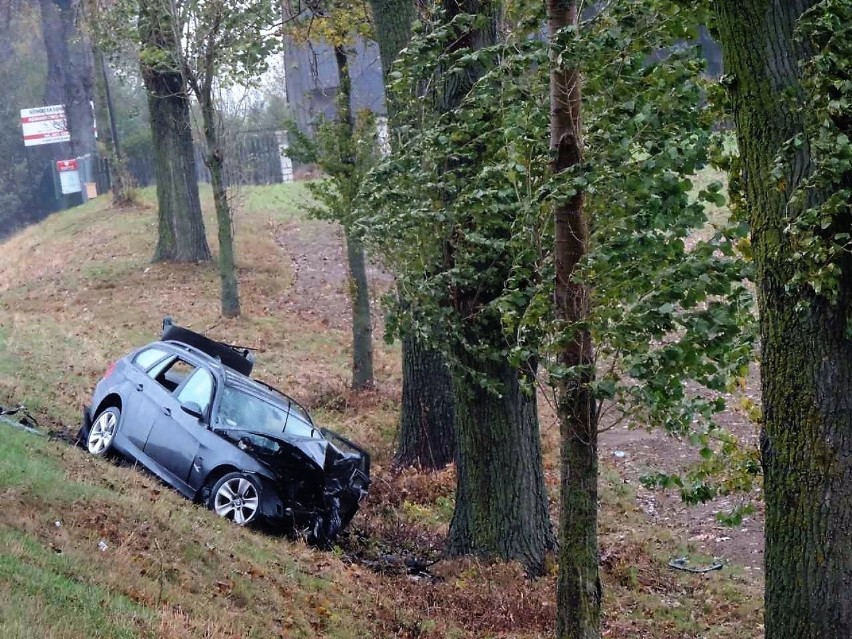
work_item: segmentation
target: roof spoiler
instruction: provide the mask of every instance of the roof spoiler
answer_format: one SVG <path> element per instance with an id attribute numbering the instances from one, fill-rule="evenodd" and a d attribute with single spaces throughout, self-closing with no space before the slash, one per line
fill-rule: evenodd
<path id="1" fill-rule="evenodd" d="M 250 376 L 255 360 L 254 355 L 248 348 L 240 347 L 213 340 L 201 334 L 175 324 L 172 318 L 167 316 L 163 320 L 163 327 L 161 340 L 182 343 L 197 349 L 218 360 L 224 365 L 246 376 Z"/>

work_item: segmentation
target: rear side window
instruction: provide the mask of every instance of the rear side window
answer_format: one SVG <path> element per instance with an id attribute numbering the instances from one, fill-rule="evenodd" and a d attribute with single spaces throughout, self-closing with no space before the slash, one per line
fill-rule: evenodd
<path id="1" fill-rule="evenodd" d="M 155 364 L 169 355 L 169 353 L 161 349 L 155 348 L 148 348 L 137 354 L 134 360 L 134 363 L 144 370 L 148 370 Z"/>
<path id="2" fill-rule="evenodd" d="M 178 357 L 170 362 L 166 362 L 167 366 L 159 366 L 149 372 L 149 376 L 170 392 L 174 392 L 177 388 L 195 372 L 196 367 Z"/>

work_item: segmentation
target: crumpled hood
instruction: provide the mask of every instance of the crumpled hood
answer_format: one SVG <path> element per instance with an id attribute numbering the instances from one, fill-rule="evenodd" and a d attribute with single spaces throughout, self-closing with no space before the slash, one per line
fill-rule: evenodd
<path id="1" fill-rule="evenodd" d="M 287 449 L 294 449 L 300 452 L 307 460 L 315 465 L 317 470 L 326 470 L 328 458 L 337 459 L 340 453 L 330 441 L 324 439 L 305 437 L 293 438 L 281 437 L 266 433 L 240 428 L 222 428 L 218 431 L 239 445 L 241 435 L 260 437 L 276 442 Z M 276 466 L 275 459 L 279 454 L 256 449 L 247 452 L 260 459 L 267 465 L 274 468 Z"/>

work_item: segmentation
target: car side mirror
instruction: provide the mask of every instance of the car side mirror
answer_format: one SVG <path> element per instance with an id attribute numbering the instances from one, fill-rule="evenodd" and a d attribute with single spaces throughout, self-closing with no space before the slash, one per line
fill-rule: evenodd
<path id="1" fill-rule="evenodd" d="M 204 413 L 199 404 L 193 401 L 188 401 L 181 404 L 181 409 L 186 413 L 202 421 L 203 421 L 204 417 Z"/>

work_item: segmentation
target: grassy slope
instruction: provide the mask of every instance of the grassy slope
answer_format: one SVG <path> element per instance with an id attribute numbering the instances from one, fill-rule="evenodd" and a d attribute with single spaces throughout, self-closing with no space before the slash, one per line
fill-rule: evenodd
<path id="1" fill-rule="evenodd" d="M 435 570 L 443 582 L 414 581 L 403 575 L 380 575 L 346 561 L 342 552 L 320 553 L 300 544 L 229 526 L 135 470 L 88 458 L 80 451 L 0 426 L 0 487 L 5 507 L 0 510 L 0 637 L 222 637 L 547 636 L 553 632 L 553 577 L 527 583 L 515 567 L 468 561 L 441 562 Z M 156 335 L 164 314 L 218 337 L 259 349 L 258 375 L 306 401 L 322 421 L 366 443 L 376 456 L 376 481 L 366 509 L 354 522 L 366 540 L 359 542 L 362 551 L 377 556 L 385 549 L 415 548 L 422 554 L 439 547 L 452 511 L 453 471 L 430 476 L 388 473 L 399 390 L 398 354 L 395 348 L 377 344 L 378 392 L 356 398 L 347 393 L 349 333 L 312 314 L 287 312 L 286 300 L 293 283 L 292 262 L 275 240 L 286 232 L 330 233 L 332 228 L 300 218 L 299 203 L 306 194 L 299 184 L 246 190 L 236 219 L 243 319 L 222 321 L 218 314 L 218 277 L 214 265 L 150 265 L 156 227 L 152 193 L 144 192 L 141 206 L 116 212 L 105 198 L 54 216 L 0 244 L 0 403 L 25 402 L 53 429 L 74 430 L 80 406 L 109 362 Z M 735 568 L 700 578 L 672 572 L 664 563 L 680 546 L 671 534 L 648 525 L 630 487 L 612 469 L 603 473 L 602 542 L 608 637 L 753 637 L 759 632 L 757 585 Z M 551 486 L 557 485 L 554 429 L 544 430 Z M 213 220 L 208 218 L 208 232 L 215 247 Z"/>

